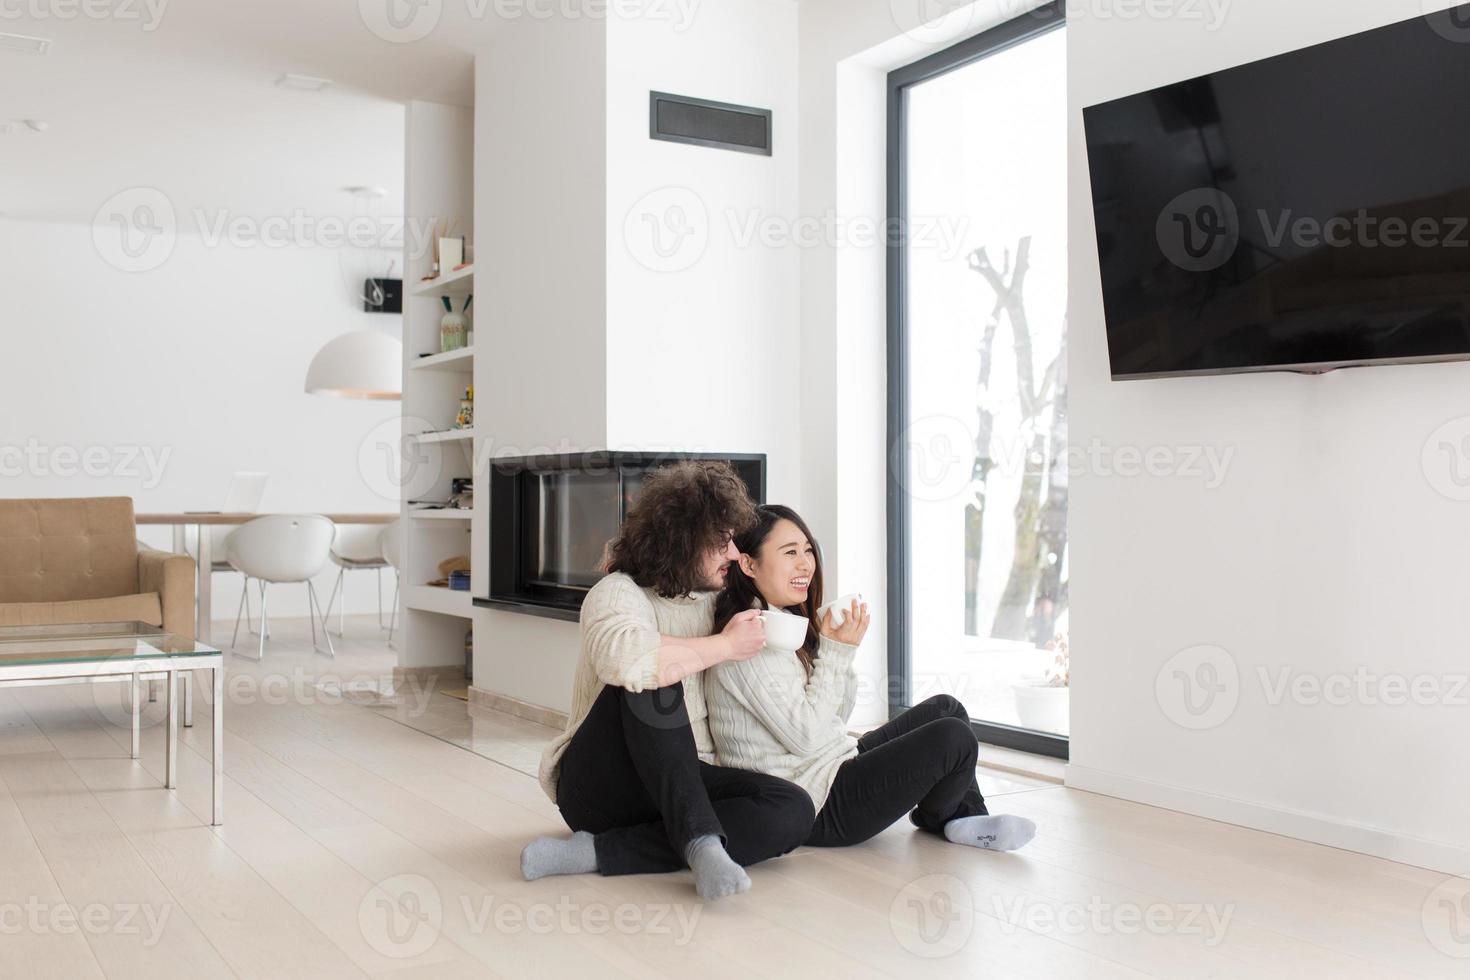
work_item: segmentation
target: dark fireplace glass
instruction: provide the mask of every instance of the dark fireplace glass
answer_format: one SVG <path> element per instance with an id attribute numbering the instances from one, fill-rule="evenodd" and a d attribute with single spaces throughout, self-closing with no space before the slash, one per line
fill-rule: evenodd
<path id="1" fill-rule="evenodd" d="M 497 460 L 489 470 L 489 589 L 474 601 L 481 605 L 575 620 L 585 593 L 603 576 L 607 546 L 617 535 L 626 514 L 653 470 L 680 459 L 718 459 L 730 463 L 758 502 L 765 497 L 765 457 L 760 455 L 719 456 L 675 453 L 595 452 L 580 454 L 530 456 Z"/>
<path id="2" fill-rule="evenodd" d="M 521 525 L 523 565 L 527 572 L 526 585 L 537 587 L 562 587 L 589 588 L 602 576 L 599 570 L 607 542 L 615 536 L 623 514 L 622 483 L 618 472 L 594 473 L 570 472 L 527 472 L 520 474 L 522 499 L 532 518 Z"/>

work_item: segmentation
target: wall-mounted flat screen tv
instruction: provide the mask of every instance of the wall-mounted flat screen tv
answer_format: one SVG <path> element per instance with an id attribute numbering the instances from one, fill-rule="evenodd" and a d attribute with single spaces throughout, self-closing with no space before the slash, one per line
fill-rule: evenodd
<path id="1" fill-rule="evenodd" d="M 1111 372 L 1115 379 L 1275 370 L 1319 372 L 1345 366 L 1470 358 L 1470 125 L 1462 106 L 1470 87 L 1470 3 L 1443 11 L 1088 107 L 1084 118 Z"/>

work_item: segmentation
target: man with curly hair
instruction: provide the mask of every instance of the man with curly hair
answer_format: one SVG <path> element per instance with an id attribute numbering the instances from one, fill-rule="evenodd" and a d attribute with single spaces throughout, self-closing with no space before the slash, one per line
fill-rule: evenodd
<path id="1" fill-rule="evenodd" d="M 522 872 L 528 880 L 551 874 L 597 873 L 612 875 L 692 869 L 698 894 L 708 901 L 750 889 L 750 880 L 742 867 L 789 852 L 806 839 L 815 818 L 811 799 L 799 786 L 774 776 L 714 766 L 700 672 L 721 662 L 753 658 L 764 646 L 764 628 L 757 609 L 735 616 L 721 633 L 713 635 L 713 603 L 737 555 L 732 537 L 755 522 L 755 504 L 735 471 L 726 463 L 685 461 L 652 472 L 609 549 L 608 574 L 587 593 L 581 612 L 581 650 L 567 729 L 545 750 L 539 781 L 574 833 L 569 839 L 538 837 L 522 853 Z"/>

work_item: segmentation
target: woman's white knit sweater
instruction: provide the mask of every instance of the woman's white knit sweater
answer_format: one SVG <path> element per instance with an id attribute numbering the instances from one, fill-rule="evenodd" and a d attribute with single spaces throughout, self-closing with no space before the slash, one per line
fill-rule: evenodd
<path id="1" fill-rule="evenodd" d="M 805 789 L 820 812 L 842 763 L 858 754 L 857 740 L 847 733 L 847 723 L 855 704 L 856 680 L 852 665 L 857 648 L 822 637 L 810 678 L 796 654 L 765 648 L 752 660 L 723 662 L 704 674 L 709 727 L 719 765 L 762 772 L 790 780 Z"/>
<path id="2" fill-rule="evenodd" d="M 610 573 L 593 586 L 585 597 L 580 615 L 581 655 L 574 677 L 571 708 L 567 728 L 544 751 L 538 774 L 540 786 L 555 803 L 560 760 L 572 738 L 605 685 L 614 685 L 635 692 L 658 687 L 658 665 L 662 636 L 700 637 L 712 634 L 715 592 L 671 599 L 660 597 L 654 590 L 641 588 L 626 574 Z M 684 679 L 684 699 L 700 760 L 713 762 L 713 747 L 707 724 L 702 678 L 697 675 Z"/>

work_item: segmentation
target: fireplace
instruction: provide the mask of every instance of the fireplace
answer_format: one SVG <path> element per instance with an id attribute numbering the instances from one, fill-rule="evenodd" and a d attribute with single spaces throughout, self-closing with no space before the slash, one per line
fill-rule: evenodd
<path id="1" fill-rule="evenodd" d="M 489 592 L 473 600 L 479 606 L 576 621 L 586 592 L 601 578 L 606 549 L 648 474 L 661 466 L 684 459 L 729 461 L 759 503 L 764 501 L 766 458 L 763 454 L 727 454 L 594 452 L 499 459 L 492 462 L 488 474 Z"/>

